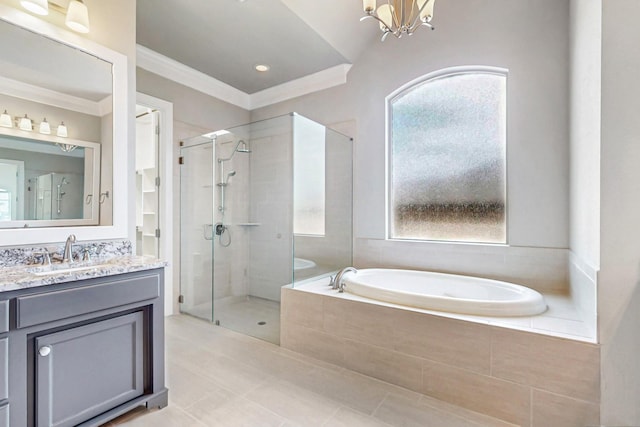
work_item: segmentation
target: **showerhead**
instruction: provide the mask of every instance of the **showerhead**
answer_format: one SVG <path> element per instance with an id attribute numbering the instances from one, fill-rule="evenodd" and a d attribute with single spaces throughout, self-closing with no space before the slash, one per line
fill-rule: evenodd
<path id="1" fill-rule="evenodd" d="M 70 184 L 69 183 L 69 181 L 65 178 L 67 177 L 63 177 L 60 183 L 60 185 Z"/>
<path id="2" fill-rule="evenodd" d="M 234 169 L 227 174 L 225 181 L 225 184 L 228 184 L 230 177 L 234 176 L 236 175 L 236 171 Z"/>
<path id="3" fill-rule="evenodd" d="M 236 149 L 236 152 L 245 153 L 251 153 L 251 151 L 244 140 L 240 140 Z"/>

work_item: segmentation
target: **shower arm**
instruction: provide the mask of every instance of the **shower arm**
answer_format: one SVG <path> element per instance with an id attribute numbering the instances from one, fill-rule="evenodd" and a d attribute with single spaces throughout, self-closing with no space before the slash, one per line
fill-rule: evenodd
<path id="1" fill-rule="evenodd" d="M 235 146 L 231 154 L 228 158 L 219 158 L 217 159 L 218 163 L 222 164 L 223 162 L 231 160 L 234 156 L 237 151 L 238 153 L 238 149 L 241 143 L 246 143 L 244 140 L 240 139 Z"/>

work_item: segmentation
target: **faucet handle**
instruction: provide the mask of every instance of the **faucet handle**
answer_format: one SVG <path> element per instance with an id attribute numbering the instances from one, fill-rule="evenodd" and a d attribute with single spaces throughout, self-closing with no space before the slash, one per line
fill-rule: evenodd
<path id="1" fill-rule="evenodd" d="M 87 247 L 83 249 L 82 254 L 82 261 L 91 261 L 91 251 L 89 247 Z"/>
<path id="2" fill-rule="evenodd" d="M 44 251 L 36 252 L 34 254 L 34 258 L 40 257 L 41 256 L 42 258 L 41 265 L 46 266 L 50 266 L 51 264 L 51 257 L 47 249 L 42 250 Z"/>

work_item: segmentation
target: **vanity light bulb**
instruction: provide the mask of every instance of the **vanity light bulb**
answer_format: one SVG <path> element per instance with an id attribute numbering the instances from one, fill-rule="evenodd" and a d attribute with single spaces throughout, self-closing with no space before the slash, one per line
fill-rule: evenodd
<path id="1" fill-rule="evenodd" d="M 13 123 L 11 117 L 7 112 L 7 110 L 3 110 L 5 112 L 0 115 L 0 126 L 4 127 L 11 128 L 13 127 Z"/>
<path id="2" fill-rule="evenodd" d="M 80 33 L 89 33 L 89 19 L 87 6 L 83 2 L 82 0 L 71 0 L 69 4 L 65 22 L 66 25 L 73 30 Z"/>
<path id="3" fill-rule="evenodd" d="M 29 119 L 27 115 L 26 113 L 24 117 L 20 119 L 19 124 L 19 129 L 23 130 L 24 131 L 32 131 L 33 129 L 33 125 L 31 119 Z"/>
<path id="4" fill-rule="evenodd" d="M 60 137 L 66 137 L 68 136 L 66 124 L 65 126 L 64 122 L 61 122 L 57 129 L 57 136 Z"/>
<path id="5" fill-rule="evenodd" d="M 40 124 L 39 131 L 41 134 L 45 134 L 47 135 L 51 134 L 51 130 L 50 125 L 47 121 L 45 117 L 44 119 Z"/>
<path id="6" fill-rule="evenodd" d="M 29 11 L 38 15 L 42 15 L 43 16 L 48 15 L 48 0 L 22 0 L 20 3 L 22 7 Z"/>

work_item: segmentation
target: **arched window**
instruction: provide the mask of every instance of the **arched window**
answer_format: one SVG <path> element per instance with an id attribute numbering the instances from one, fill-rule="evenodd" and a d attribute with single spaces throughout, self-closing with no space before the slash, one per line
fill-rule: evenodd
<path id="1" fill-rule="evenodd" d="M 506 243 L 506 70 L 491 68 L 447 69 L 428 76 L 401 89 L 388 99 L 389 159 L 389 238 L 398 239 L 496 243 Z"/>

